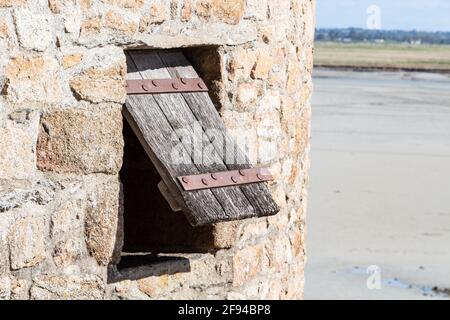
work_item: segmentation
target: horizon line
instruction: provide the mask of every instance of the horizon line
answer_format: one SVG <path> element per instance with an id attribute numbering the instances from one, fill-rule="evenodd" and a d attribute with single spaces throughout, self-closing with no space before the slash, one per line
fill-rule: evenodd
<path id="1" fill-rule="evenodd" d="M 315 30 L 323 29 L 321 30 L 341 29 L 341 30 L 348 29 L 353 29 L 371 31 L 392 31 L 413 32 L 417 32 L 436 33 L 450 33 L 450 30 L 439 30 L 431 31 L 433 30 L 409 29 L 372 29 L 360 27 L 320 27 L 316 26 Z"/>

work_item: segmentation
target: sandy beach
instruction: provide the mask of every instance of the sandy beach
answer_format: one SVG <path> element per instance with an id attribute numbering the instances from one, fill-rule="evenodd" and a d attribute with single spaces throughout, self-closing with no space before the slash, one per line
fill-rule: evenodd
<path id="1" fill-rule="evenodd" d="M 307 242 L 308 258 L 305 293 L 305 299 L 449 299 L 450 281 L 450 75 L 397 72 L 353 72 L 318 69 L 314 75 L 313 123 L 312 136 L 312 160 Z M 370 275 L 368 269 L 377 271 Z"/>

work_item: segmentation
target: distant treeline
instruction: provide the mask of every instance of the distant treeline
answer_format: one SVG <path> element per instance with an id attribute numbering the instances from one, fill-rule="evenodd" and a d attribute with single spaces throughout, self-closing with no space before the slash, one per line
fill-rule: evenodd
<path id="1" fill-rule="evenodd" d="M 355 28 L 347 28 L 345 29 L 316 29 L 316 40 L 319 41 L 353 42 L 392 42 L 409 43 L 442 44 L 450 44 L 450 32 L 433 32 L 411 31 L 391 30 L 393 31 L 383 30 L 374 30 Z"/>

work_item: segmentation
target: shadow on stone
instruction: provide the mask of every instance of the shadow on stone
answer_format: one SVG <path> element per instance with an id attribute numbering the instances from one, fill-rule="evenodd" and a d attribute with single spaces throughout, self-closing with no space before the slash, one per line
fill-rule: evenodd
<path id="1" fill-rule="evenodd" d="M 137 254 L 133 255 L 123 255 L 119 264 L 117 265 L 110 266 L 108 272 L 108 283 L 113 283 L 125 280 L 137 280 L 153 276 L 169 275 L 179 273 L 187 273 L 191 271 L 189 259 L 183 257 L 173 256 L 162 256 L 150 254 Z"/>

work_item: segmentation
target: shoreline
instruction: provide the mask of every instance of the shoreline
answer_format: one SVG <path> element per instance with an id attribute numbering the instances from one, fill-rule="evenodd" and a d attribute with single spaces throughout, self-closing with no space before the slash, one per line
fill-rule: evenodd
<path id="1" fill-rule="evenodd" d="M 307 245 L 308 255 L 305 274 L 305 299 L 450 299 L 450 279 L 447 274 L 450 267 L 450 214 L 448 196 L 450 173 L 448 169 L 450 126 L 450 76 L 440 74 L 396 72 L 358 72 L 316 69 L 314 84 L 311 156 L 313 165 L 311 169 L 307 219 L 308 229 Z M 367 283 L 376 279 L 379 291 Z"/>
<path id="2" fill-rule="evenodd" d="M 450 75 L 450 69 L 437 69 L 415 68 L 394 67 L 386 66 L 384 67 L 380 66 L 363 66 L 341 65 L 314 64 L 314 69 L 330 69 L 340 71 L 368 72 L 418 72 L 439 74 L 443 74 Z"/>

